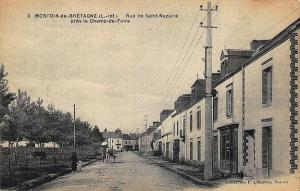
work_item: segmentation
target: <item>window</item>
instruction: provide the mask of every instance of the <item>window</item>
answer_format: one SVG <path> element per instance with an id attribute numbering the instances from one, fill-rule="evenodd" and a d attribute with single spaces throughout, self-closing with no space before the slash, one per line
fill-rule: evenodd
<path id="1" fill-rule="evenodd" d="M 179 126 L 178 128 L 179 125 L 177 120 L 177 127 L 176 132 L 177 130 L 177 137 L 178 135 L 178 130 Z"/>
<path id="2" fill-rule="evenodd" d="M 193 125 L 193 119 L 192 112 L 190 112 L 190 131 L 192 131 Z"/>
<path id="3" fill-rule="evenodd" d="M 127 141 L 125 141 L 125 144 L 127 144 Z"/>
<path id="4" fill-rule="evenodd" d="M 197 160 L 200 161 L 201 161 L 201 142 L 199 139 L 197 142 L 197 150 L 198 154 L 197 152 L 198 156 L 197 154 Z"/>
<path id="5" fill-rule="evenodd" d="M 175 135 L 175 123 L 173 123 L 173 135 Z"/>
<path id="6" fill-rule="evenodd" d="M 181 136 L 185 136 L 186 122 L 186 118 L 187 117 L 183 116 L 183 135 Z"/>
<path id="7" fill-rule="evenodd" d="M 262 102 L 263 106 L 269 106 L 271 104 L 272 100 L 272 66 L 266 67 L 268 68 L 263 69 L 262 74 Z"/>
<path id="8" fill-rule="evenodd" d="M 226 93 L 226 113 L 227 117 L 232 117 L 233 111 L 233 90 L 231 85 L 231 89 L 228 89 Z"/>
<path id="9" fill-rule="evenodd" d="M 214 97 L 213 102 L 213 121 L 216 121 L 218 118 L 218 97 L 216 97 L 218 96 Z"/>
<path id="10" fill-rule="evenodd" d="M 191 138 L 190 145 L 190 160 L 193 160 L 193 141 Z"/>
<path id="11" fill-rule="evenodd" d="M 197 113 L 197 129 L 201 129 L 201 110 L 198 110 Z"/>
<path id="12" fill-rule="evenodd" d="M 110 141 L 113 143 L 113 140 Z"/>

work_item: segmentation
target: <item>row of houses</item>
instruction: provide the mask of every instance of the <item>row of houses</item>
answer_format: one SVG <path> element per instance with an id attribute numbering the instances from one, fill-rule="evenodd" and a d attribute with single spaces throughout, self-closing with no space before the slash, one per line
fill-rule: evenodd
<path id="1" fill-rule="evenodd" d="M 139 148 L 138 143 L 138 139 L 139 135 L 137 134 L 129 133 L 131 134 L 122 134 L 121 130 L 119 129 L 113 132 L 110 132 L 105 129 L 102 133 L 102 135 L 104 139 L 104 141 L 108 143 L 108 148 L 116 151 L 131 150 L 138 150 Z"/>
<path id="2" fill-rule="evenodd" d="M 171 161 L 195 165 L 203 165 L 205 161 L 205 147 L 212 147 L 212 163 L 214 172 L 231 172 L 235 173 L 242 172 L 247 176 L 266 177 L 277 176 L 287 174 L 294 174 L 298 168 L 298 66 L 299 44 L 299 18 L 271 39 L 267 40 L 253 40 L 250 45 L 251 49 L 247 50 L 241 49 L 225 49 L 221 52 L 219 62 L 214 64 L 220 64 L 220 72 L 214 73 L 212 77 L 213 93 L 212 119 L 207 119 L 205 108 L 205 79 L 197 79 L 191 87 L 191 93 L 179 96 L 175 102 L 173 110 L 163 110 L 160 114 L 160 122 L 156 122 L 139 137 L 140 151 L 146 153 L 161 153 L 163 157 Z M 213 137 L 210 145 L 205 145 L 205 120 L 213 120 Z"/>

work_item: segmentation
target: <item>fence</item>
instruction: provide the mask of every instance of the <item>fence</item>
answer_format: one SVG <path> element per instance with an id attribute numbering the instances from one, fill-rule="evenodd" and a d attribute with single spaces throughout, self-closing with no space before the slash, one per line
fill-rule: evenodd
<path id="1" fill-rule="evenodd" d="M 72 147 L 52 148 L 47 148 L 39 149 L 41 148 L 21 147 L 14 147 L 10 148 L 0 148 L 0 170 L 1 176 L 5 176 L 11 173 L 23 168 L 42 167 L 50 166 L 63 165 L 70 166 L 72 151 Z M 87 147 L 78 147 L 76 153 L 77 151 L 77 156 L 78 160 L 84 161 L 89 159 L 95 156 L 100 154 L 101 152 L 99 147 L 91 147 L 85 146 Z"/>

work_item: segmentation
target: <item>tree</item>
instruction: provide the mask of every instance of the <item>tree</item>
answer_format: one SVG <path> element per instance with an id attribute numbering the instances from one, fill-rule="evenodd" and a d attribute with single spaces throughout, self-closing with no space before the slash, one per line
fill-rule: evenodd
<path id="1" fill-rule="evenodd" d="M 3 64 L 0 64 L 0 123 L 3 122 L 3 117 L 8 114 L 8 107 L 10 103 L 14 100 L 14 94 L 10 92 L 7 91 L 9 91 L 8 82 L 6 78 L 5 77 L 7 76 L 7 72 L 5 72 L 5 69 Z"/>
<path id="2" fill-rule="evenodd" d="M 46 128 L 48 132 L 48 137 L 49 141 L 56 142 L 60 141 L 61 137 L 60 135 L 61 135 L 59 126 L 60 126 L 59 122 L 59 118 L 62 117 L 61 112 L 57 110 L 55 110 L 55 106 L 52 104 L 51 104 L 47 106 L 47 109 L 45 113 Z"/>
<path id="3" fill-rule="evenodd" d="M 11 104 L 9 108 L 9 118 L 7 121 L 9 127 L 14 134 L 16 142 L 17 141 L 18 142 L 22 137 L 26 136 L 27 132 L 26 130 L 30 124 L 29 114 L 31 105 L 31 99 L 28 95 L 26 91 L 24 91 L 18 90 L 18 91 L 17 95 L 15 99 Z"/>
<path id="4" fill-rule="evenodd" d="M 10 146 L 12 141 L 16 141 L 17 139 L 18 132 L 17 134 L 16 130 L 18 130 L 11 125 L 10 124 L 11 120 L 9 116 L 7 114 L 3 119 L 3 120 L 0 124 L 0 140 L 3 141 L 7 141 L 9 142 L 9 146 Z"/>
<path id="5" fill-rule="evenodd" d="M 98 126 L 96 125 L 91 131 L 91 137 L 93 142 L 95 143 L 99 143 L 103 141 L 103 137 L 101 132 L 100 131 Z"/>
<path id="6" fill-rule="evenodd" d="M 51 131 L 51 129 L 48 129 L 47 126 L 46 118 L 47 116 L 47 112 L 45 108 L 43 106 L 43 100 L 39 98 L 37 100 L 31 104 L 30 111 L 30 120 L 31 124 L 29 127 L 27 137 L 31 140 L 39 144 L 40 148 L 41 148 L 42 143 L 45 143 L 49 141 L 49 134 Z"/>
<path id="7" fill-rule="evenodd" d="M 76 121 L 76 145 L 80 146 L 92 144 L 92 141 L 90 136 L 91 128 L 90 124 L 86 121 L 81 121 L 80 118 L 77 118 Z"/>

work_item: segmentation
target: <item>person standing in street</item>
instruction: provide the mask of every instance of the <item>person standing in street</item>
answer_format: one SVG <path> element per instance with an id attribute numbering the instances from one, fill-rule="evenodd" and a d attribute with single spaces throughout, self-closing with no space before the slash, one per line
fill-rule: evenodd
<path id="1" fill-rule="evenodd" d="M 106 162 L 110 162 L 110 151 L 107 147 L 106 152 Z"/>
<path id="2" fill-rule="evenodd" d="M 73 172 L 75 172 L 77 169 L 77 156 L 76 152 L 73 152 L 71 158 L 71 167 Z"/>
<path id="3" fill-rule="evenodd" d="M 104 162 L 106 158 L 106 154 L 105 149 L 103 149 L 102 154 L 102 161 Z"/>

